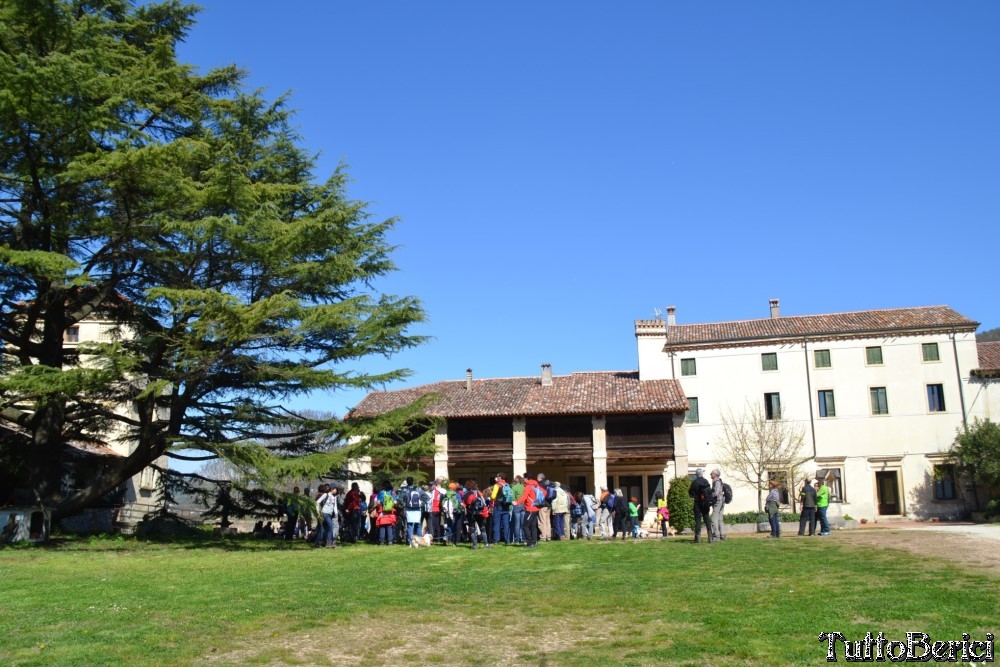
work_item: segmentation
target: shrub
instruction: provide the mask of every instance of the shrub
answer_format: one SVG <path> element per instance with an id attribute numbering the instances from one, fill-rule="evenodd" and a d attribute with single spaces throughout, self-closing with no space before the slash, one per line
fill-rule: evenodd
<path id="1" fill-rule="evenodd" d="M 693 499 L 689 495 L 691 480 L 686 476 L 674 478 L 670 483 L 667 494 L 667 503 L 670 513 L 670 525 L 679 532 L 693 528 L 694 524 Z"/>

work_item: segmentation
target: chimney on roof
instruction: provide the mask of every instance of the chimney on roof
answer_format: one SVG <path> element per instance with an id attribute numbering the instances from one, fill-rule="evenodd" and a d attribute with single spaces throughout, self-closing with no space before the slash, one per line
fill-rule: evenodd
<path id="1" fill-rule="evenodd" d="M 778 299 L 770 299 L 769 303 L 770 305 L 770 317 L 775 319 L 780 317 L 780 308 Z"/>
<path id="2" fill-rule="evenodd" d="M 541 365 L 541 386 L 552 386 L 552 371 L 551 364 L 545 363 Z"/>
<path id="3" fill-rule="evenodd" d="M 676 306 L 669 306 L 666 308 L 667 314 L 667 327 L 674 326 L 676 323 L 676 316 L 675 318 L 676 311 Z"/>
<path id="4" fill-rule="evenodd" d="M 466 386 L 467 392 L 471 392 L 472 388 L 473 372 L 471 368 L 467 368 L 466 373 Z"/>

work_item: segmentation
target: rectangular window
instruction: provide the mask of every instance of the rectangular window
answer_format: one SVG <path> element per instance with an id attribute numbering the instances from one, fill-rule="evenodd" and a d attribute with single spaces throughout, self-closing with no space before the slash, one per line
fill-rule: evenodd
<path id="1" fill-rule="evenodd" d="M 873 346 L 869 347 L 866 347 L 866 361 L 867 365 L 882 365 L 883 363 L 882 350 L 880 346 Z"/>
<path id="2" fill-rule="evenodd" d="M 688 401 L 690 406 L 689 410 L 685 413 L 685 423 L 690 424 L 699 424 L 699 412 L 698 397 L 688 397 Z"/>
<path id="3" fill-rule="evenodd" d="M 778 362 L 776 353 L 762 353 L 761 355 L 762 371 L 774 371 L 778 370 Z"/>
<path id="4" fill-rule="evenodd" d="M 831 358 L 830 349 L 814 350 L 814 364 L 816 368 L 831 368 Z"/>
<path id="5" fill-rule="evenodd" d="M 688 358 L 686 359 L 681 359 L 681 372 L 682 376 L 696 376 L 696 360 L 693 358 Z"/>
<path id="6" fill-rule="evenodd" d="M 780 393 L 764 393 L 765 411 L 765 415 L 767 420 L 781 419 Z"/>
<path id="7" fill-rule="evenodd" d="M 836 417 L 834 394 L 833 390 L 820 390 L 818 393 L 819 413 L 820 417 Z"/>
<path id="8" fill-rule="evenodd" d="M 943 384 L 929 384 L 927 387 L 928 409 L 931 412 L 945 412 L 945 404 L 943 388 Z"/>
<path id="9" fill-rule="evenodd" d="M 937 343 L 924 343 L 922 346 L 922 357 L 924 362 L 933 362 L 940 361 L 938 345 Z"/>
<path id="10" fill-rule="evenodd" d="M 885 415 L 889 414 L 887 402 L 887 395 L 885 387 L 874 387 L 870 389 L 871 409 L 872 415 Z"/>
<path id="11" fill-rule="evenodd" d="M 66 329 L 65 336 L 65 342 L 70 343 L 79 343 L 79 326 L 71 326 Z"/>
<path id="12" fill-rule="evenodd" d="M 937 500 L 953 500 L 957 499 L 956 485 L 955 480 L 955 466 L 951 464 L 946 464 L 942 465 L 934 465 L 933 469 L 934 483 L 934 498 Z"/>

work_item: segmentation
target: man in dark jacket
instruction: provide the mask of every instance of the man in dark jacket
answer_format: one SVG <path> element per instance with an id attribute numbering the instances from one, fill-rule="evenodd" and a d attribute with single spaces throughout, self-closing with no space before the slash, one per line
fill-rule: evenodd
<path id="1" fill-rule="evenodd" d="M 700 542 L 701 529 L 704 524 L 710 542 L 714 541 L 710 527 L 710 520 L 709 513 L 713 503 L 713 494 L 711 484 L 703 475 L 703 468 L 698 468 L 695 473 L 696 477 L 688 491 L 694 502 L 694 527 L 695 543 Z"/>
<path id="2" fill-rule="evenodd" d="M 811 480 L 807 478 L 803 482 L 803 486 L 800 495 L 801 510 L 800 515 L 800 523 L 798 532 L 798 536 L 804 536 L 807 525 L 809 529 L 809 536 L 813 536 L 815 532 L 816 521 L 817 496 L 816 489 L 811 485 Z"/>

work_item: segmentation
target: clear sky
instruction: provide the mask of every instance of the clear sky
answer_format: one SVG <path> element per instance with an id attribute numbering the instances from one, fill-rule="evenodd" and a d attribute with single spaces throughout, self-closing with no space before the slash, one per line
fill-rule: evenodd
<path id="1" fill-rule="evenodd" d="M 469 366 L 477 377 L 527 376 L 551 362 L 554 372 L 637 369 L 633 322 L 675 305 L 679 324 L 768 317 L 768 299 L 780 298 L 783 315 L 946 304 L 989 328 L 1000 326 L 996 253 L 1000 239 L 1000 5 L 995 1 L 715 2 L 469 2 L 202 0 L 203 12 L 181 51 L 181 59 L 203 68 L 235 63 L 249 72 L 249 85 L 273 97 L 289 91 L 305 147 L 319 153 L 318 181 L 343 161 L 352 175 L 351 197 L 371 202 L 372 215 L 401 218 L 392 236 L 399 271 L 377 286 L 389 293 L 415 295 L 423 301 L 429 321 L 415 330 L 433 340 L 390 360 L 369 360 L 358 369 L 411 368 L 410 385 L 463 378 Z M 364 397 L 361 391 L 309 397 L 298 405 L 342 414 Z"/>

